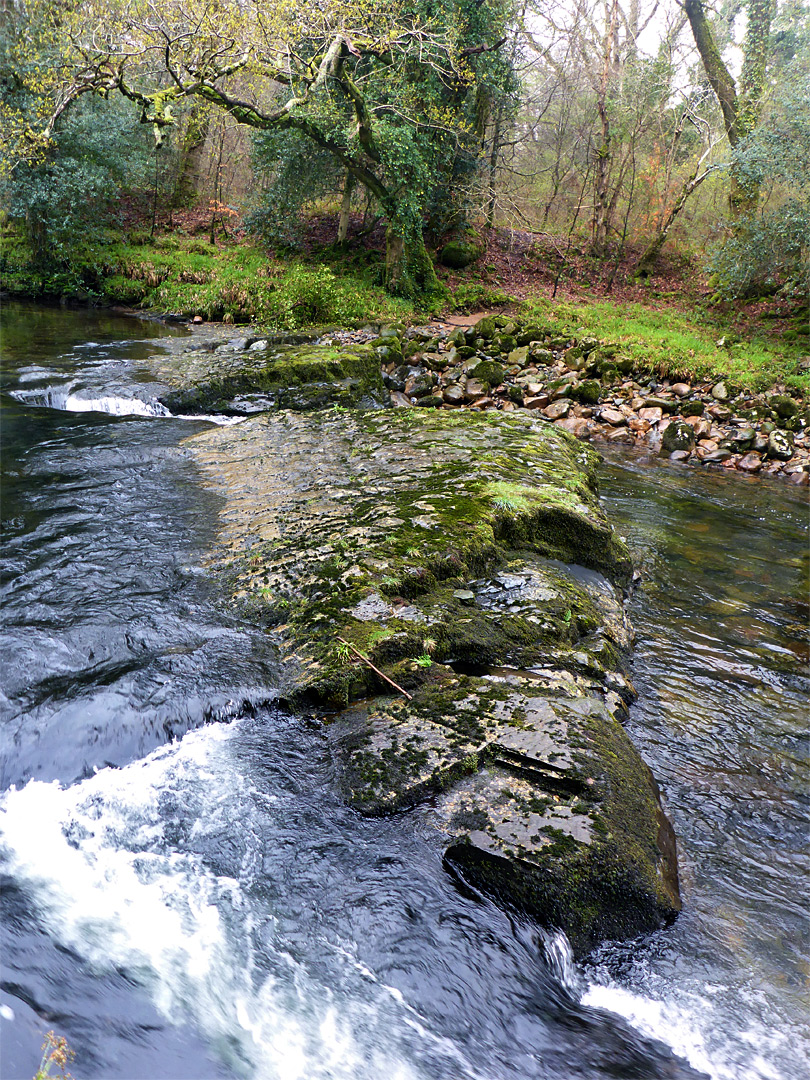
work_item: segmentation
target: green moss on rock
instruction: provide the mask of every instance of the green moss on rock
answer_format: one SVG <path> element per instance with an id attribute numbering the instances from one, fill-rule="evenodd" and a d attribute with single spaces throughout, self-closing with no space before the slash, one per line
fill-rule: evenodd
<path id="1" fill-rule="evenodd" d="M 562 926 L 580 951 L 606 936 L 627 936 L 661 924 L 677 910 L 677 880 L 671 836 L 649 773 L 617 722 L 633 692 L 619 668 L 631 640 L 619 593 L 629 576 L 631 562 L 598 505 L 595 474 L 597 455 L 566 432 L 526 414 L 327 410 L 315 414 L 271 413 L 192 437 L 184 446 L 224 498 L 219 566 L 223 580 L 248 614 L 264 624 L 278 647 L 283 698 L 289 703 L 343 710 L 330 726 L 345 797 L 365 813 L 383 813 L 433 798 L 428 816 L 448 848 L 448 860 L 476 884 L 551 925 Z M 371 664 L 413 696 L 396 695 Z"/>
<path id="2" fill-rule="evenodd" d="M 483 249 L 478 243 L 471 241 L 459 239 L 450 241 L 444 245 L 439 255 L 439 261 L 446 267 L 453 269 L 461 269 L 476 261 L 483 253 Z"/>
<path id="3" fill-rule="evenodd" d="M 388 397 L 383 387 L 378 356 L 371 347 L 364 345 L 335 346 L 307 344 L 269 346 L 266 351 L 230 351 L 226 344 L 212 352 L 205 351 L 155 358 L 152 362 L 158 379 L 168 387 L 156 396 L 170 410 L 180 413 L 202 413 L 214 411 L 243 411 L 239 401 L 258 395 L 265 396 L 264 406 L 304 411 L 334 404 L 346 407 L 357 406 L 371 408 L 387 405 Z"/>

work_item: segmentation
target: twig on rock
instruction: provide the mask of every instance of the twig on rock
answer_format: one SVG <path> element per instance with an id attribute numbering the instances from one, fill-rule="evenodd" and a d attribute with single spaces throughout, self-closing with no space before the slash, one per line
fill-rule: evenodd
<path id="1" fill-rule="evenodd" d="M 379 676 L 407 699 L 412 701 L 412 695 L 405 690 L 381 671 L 363 654 L 354 646 L 343 638 L 338 635 L 337 640 L 346 646 L 363 662 L 368 666 Z"/>

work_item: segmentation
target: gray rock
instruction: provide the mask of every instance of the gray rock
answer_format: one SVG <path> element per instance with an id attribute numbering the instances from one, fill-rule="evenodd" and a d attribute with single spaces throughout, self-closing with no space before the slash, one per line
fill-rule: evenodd
<path id="1" fill-rule="evenodd" d="M 713 398 L 717 401 L 723 402 L 728 400 L 730 395 L 727 387 L 724 382 L 719 382 L 713 386 L 711 393 Z"/>
<path id="2" fill-rule="evenodd" d="M 445 388 L 442 393 L 443 400 L 448 404 L 457 406 L 463 404 L 465 397 L 465 391 L 457 384 L 453 384 Z"/>
<path id="3" fill-rule="evenodd" d="M 476 379 L 468 378 L 466 382 L 466 397 L 468 401 L 474 401 L 486 396 L 488 388 L 486 384 Z"/>
<path id="4" fill-rule="evenodd" d="M 756 437 L 756 432 L 753 428 L 747 427 L 743 427 L 732 433 L 729 440 L 735 450 L 749 449 Z"/>
<path id="5" fill-rule="evenodd" d="M 776 429 L 769 434 L 767 448 L 767 456 L 774 459 L 785 461 L 789 460 L 793 456 L 794 450 L 794 439 L 792 433 Z"/>
<path id="6" fill-rule="evenodd" d="M 567 416 L 570 411 L 572 403 L 568 398 L 560 398 L 544 408 L 543 412 L 546 417 L 551 420 L 561 419 Z"/>
<path id="7" fill-rule="evenodd" d="M 433 373 L 421 371 L 411 376 L 405 382 L 404 391 L 409 397 L 421 398 L 431 393 L 436 382 L 436 377 Z"/>

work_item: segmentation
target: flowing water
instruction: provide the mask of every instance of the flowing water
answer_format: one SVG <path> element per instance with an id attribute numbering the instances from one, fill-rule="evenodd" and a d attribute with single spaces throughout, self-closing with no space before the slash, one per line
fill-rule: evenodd
<path id="1" fill-rule="evenodd" d="M 603 493 L 644 572 L 633 606 L 639 641 L 633 675 L 641 696 L 631 715 L 632 735 L 663 784 L 680 842 L 685 911 L 673 927 L 628 945 L 607 945 L 585 964 L 574 965 L 564 937 L 514 919 L 450 879 L 419 812 L 366 820 L 338 802 L 324 733 L 312 720 L 275 709 L 275 659 L 260 631 L 236 621 L 200 565 L 214 541 L 218 498 L 205 490 L 176 445 L 206 422 L 172 417 L 149 401 L 142 358 L 158 348 L 166 328 L 113 316 L 7 305 L 3 312 L 3 584 L 0 842 L 3 921 L 0 1075 L 8 1080 L 33 1076 L 44 1030 L 65 1034 L 78 1055 L 71 1071 L 80 1078 L 478 1078 L 684 1078 L 796 1080 L 807 1073 L 804 875 L 807 668 L 806 507 L 795 490 L 636 462 L 606 467 Z"/>

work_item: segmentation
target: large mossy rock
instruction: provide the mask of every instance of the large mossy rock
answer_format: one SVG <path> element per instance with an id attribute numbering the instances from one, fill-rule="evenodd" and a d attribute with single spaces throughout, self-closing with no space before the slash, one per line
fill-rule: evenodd
<path id="1" fill-rule="evenodd" d="M 442 248 L 439 255 L 439 260 L 442 265 L 451 269 L 461 269 L 471 264 L 481 257 L 484 250 L 482 246 L 473 240 L 455 239 L 446 243 Z"/>
<path id="2" fill-rule="evenodd" d="M 192 437 L 184 445 L 225 499 L 218 566 L 232 594 L 268 628 L 279 648 L 281 693 L 292 705 L 339 711 L 329 725 L 341 790 L 361 812 L 375 814 L 415 805 L 432 828 L 450 866 L 477 887 L 567 933 L 580 952 L 606 937 L 626 937 L 664 924 L 679 908 L 674 840 L 653 780 L 619 723 L 633 692 L 621 668 L 631 640 L 620 593 L 631 571 L 628 555 L 598 506 L 594 473 L 598 455 L 564 431 L 530 416 L 416 411 L 329 412 L 314 414 L 274 413 Z M 397 695 L 354 650 L 412 695 Z"/>
<path id="3" fill-rule="evenodd" d="M 212 352 L 201 350 L 151 359 L 156 378 L 166 387 L 155 396 L 171 412 L 191 414 L 216 412 L 249 413 L 275 408 L 301 410 L 321 408 L 330 404 L 346 407 L 376 408 L 388 405 L 388 395 L 382 384 L 379 358 L 370 346 L 304 343 L 293 345 L 269 345 L 265 351 L 234 350 L 224 345 Z"/>

